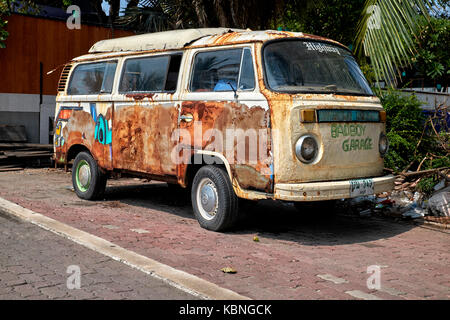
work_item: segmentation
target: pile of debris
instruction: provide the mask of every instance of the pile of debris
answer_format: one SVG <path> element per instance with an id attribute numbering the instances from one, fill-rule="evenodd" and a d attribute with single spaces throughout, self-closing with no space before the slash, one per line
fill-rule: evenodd
<path id="1" fill-rule="evenodd" d="M 440 181 L 434 188 L 435 191 L 442 189 L 446 186 L 446 182 L 450 181 L 450 168 L 438 168 L 436 169 L 432 169 L 419 171 L 415 171 L 401 172 L 397 177 L 395 181 L 395 185 L 394 190 L 399 191 L 405 191 L 414 192 L 417 188 L 417 186 L 422 179 L 435 175 L 440 176 Z"/>
<path id="2" fill-rule="evenodd" d="M 0 172 L 7 171 L 21 170 L 25 167 L 47 167 L 52 165 L 53 146 L 50 144 L 33 144 L 27 143 L 27 139 L 24 126 L 9 126 L 2 125 L 0 128 Z"/>
<path id="3" fill-rule="evenodd" d="M 347 211 L 362 217 L 375 216 L 381 216 L 392 217 L 396 219 L 421 219 L 435 223 L 450 225 L 450 168 L 443 168 L 445 169 L 428 170 L 420 172 L 409 172 L 398 175 L 395 181 L 395 186 L 393 191 L 380 194 L 360 197 L 347 200 L 343 203 Z M 443 178 L 434 187 L 433 193 L 428 196 L 418 190 L 417 185 L 420 179 L 436 173 Z"/>

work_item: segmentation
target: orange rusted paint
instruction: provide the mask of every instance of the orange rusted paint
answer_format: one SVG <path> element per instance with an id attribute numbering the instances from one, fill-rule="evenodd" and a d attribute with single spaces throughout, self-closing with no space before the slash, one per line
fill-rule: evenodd
<path id="1" fill-rule="evenodd" d="M 237 35 L 237 33 L 235 32 L 232 32 L 217 36 L 216 39 L 212 40 L 215 45 L 222 45 L 228 43 L 230 43 Z"/>
<path id="2" fill-rule="evenodd" d="M 147 98 L 153 101 L 153 95 L 154 97 L 155 93 L 130 93 L 125 95 L 127 98 L 131 98 L 137 101 L 143 100 L 143 99 Z"/>
<path id="3" fill-rule="evenodd" d="M 113 168 L 126 169 L 138 172 L 147 172 L 159 175 L 176 175 L 176 167 L 172 162 L 170 157 L 172 149 L 176 146 L 176 141 L 171 142 L 171 136 L 177 125 L 178 110 L 175 106 L 169 107 L 164 107 L 160 105 L 149 107 L 137 105 L 134 106 L 121 108 L 115 111 L 113 125 L 112 143 L 113 155 Z"/>

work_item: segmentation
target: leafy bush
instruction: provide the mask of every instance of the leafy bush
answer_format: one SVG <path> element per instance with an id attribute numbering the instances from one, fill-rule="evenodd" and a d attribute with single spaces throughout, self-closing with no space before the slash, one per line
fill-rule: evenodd
<path id="1" fill-rule="evenodd" d="M 434 176 L 424 178 L 419 181 L 417 185 L 417 189 L 421 192 L 427 195 L 431 195 L 434 189 L 434 187 L 439 181 L 438 177 L 435 176 L 437 175 L 432 175 Z"/>
<path id="2" fill-rule="evenodd" d="M 413 154 L 421 137 L 423 129 L 424 117 L 420 108 L 421 102 L 414 96 L 401 95 L 395 92 L 390 92 L 380 96 L 383 107 L 387 112 L 386 129 L 386 133 L 390 143 L 390 147 L 389 151 L 385 157 L 385 166 L 398 171 L 404 168 L 413 161 L 419 159 Z"/>
<path id="3" fill-rule="evenodd" d="M 444 127 L 442 131 L 437 135 L 431 123 L 432 120 L 435 128 L 438 122 L 444 126 L 446 122 L 436 116 L 436 119 L 426 118 L 420 107 L 422 103 L 413 95 L 403 94 L 393 91 L 379 93 L 381 102 L 387 113 L 386 131 L 390 144 L 389 151 L 385 157 L 385 166 L 392 169 L 397 172 L 404 170 L 429 169 L 450 166 L 449 149 L 449 137 L 448 128 Z"/>

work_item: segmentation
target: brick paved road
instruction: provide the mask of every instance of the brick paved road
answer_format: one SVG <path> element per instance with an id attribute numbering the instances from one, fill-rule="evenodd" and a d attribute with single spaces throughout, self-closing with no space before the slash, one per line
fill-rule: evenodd
<path id="1" fill-rule="evenodd" d="M 0 211 L 0 300 L 8 299 L 171 299 L 194 299 L 194 297 L 141 272 L 79 245 L 71 241 L 29 223 L 21 221 Z M 67 269 L 72 265 L 78 266 L 80 271 L 80 289 L 68 289 L 67 284 L 68 279 L 71 286 L 76 284 L 74 278 L 67 279 L 75 274 L 74 269 Z"/>
<path id="2" fill-rule="evenodd" d="M 189 201 L 172 192 L 165 184 L 145 184 L 133 179 L 109 182 L 105 201 L 90 202 L 78 199 L 71 189 L 71 175 L 60 170 L 50 169 L 28 169 L 19 172 L 0 173 L 0 196 L 35 211 L 110 241 L 118 245 L 252 298 L 269 299 L 450 299 L 450 232 L 421 227 L 409 222 L 399 222 L 378 218 L 360 218 L 341 212 L 334 218 L 325 218 L 313 209 L 306 209 L 304 215 L 297 213 L 291 206 L 267 201 L 240 210 L 246 217 L 234 232 L 220 233 L 209 232 L 199 227 L 193 216 Z M 366 283 L 368 278 L 367 267 L 375 264 L 381 268 L 381 290 L 368 289 Z M 237 274 L 223 274 L 220 269 L 229 265 L 237 270 Z M 260 242 L 253 242 L 253 235 L 259 235 Z"/>

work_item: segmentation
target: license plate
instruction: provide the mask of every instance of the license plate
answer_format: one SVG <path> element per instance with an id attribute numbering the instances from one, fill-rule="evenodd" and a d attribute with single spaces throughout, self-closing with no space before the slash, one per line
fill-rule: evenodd
<path id="1" fill-rule="evenodd" d="M 351 197 L 355 197 L 367 195 L 372 195 L 374 192 L 374 184 L 373 179 L 368 178 L 370 179 L 365 179 L 351 180 L 350 183 L 350 195 Z"/>

